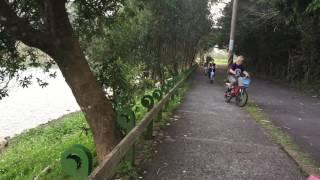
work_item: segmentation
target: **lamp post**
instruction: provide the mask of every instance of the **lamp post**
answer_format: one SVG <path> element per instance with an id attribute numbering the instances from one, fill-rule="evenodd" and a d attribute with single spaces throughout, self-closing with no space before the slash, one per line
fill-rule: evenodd
<path id="1" fill-rule="evenodd" d="M 231 28 L 230 35 L 229 48 L 229 52 L 228 61 L 229 67 L 233 62 L 234 45 L 235 34 L 236 24 L 236 23 L 238 7 L 238 0 L 233 0 L 233 6 L 232 15 Z"/>

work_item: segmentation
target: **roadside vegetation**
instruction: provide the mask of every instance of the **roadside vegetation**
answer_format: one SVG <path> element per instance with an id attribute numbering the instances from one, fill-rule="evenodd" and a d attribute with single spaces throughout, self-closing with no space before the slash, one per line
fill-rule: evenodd
<path id="1" fill-rule="evenodd" d="M 72 145 L 77 144 L 82 144 L 94 152 L 94 146 L 91 132 L 87 131 L 88 126 L 82 113 L 81 112 L 77 112 L 65 116 L 53 121 L 18 135 L 9 141 L 9 146 L 4 152 L 0 154 L 0 179 L 6 180 L 9 179 L 32 179 L 37 176 L 47 167 L 50 169 L 48 175 L 44 175 L 49 179 L 64 179 L 62 173 L 60 166 L 60 157 L 61 153 Z"/>
<path id="2" fill-rule="evenodd" d="M 217 0 L 170 0 L 160 1 L 156 0 L 146 1 L 135 0 L 85 1 L 42 1 L 32 0 L 12 1 L 0 0 L 0 80 L 0 99 L 9 96 L 8 85 L 9 81 L 17 80 L 21 86 L 28 87 L 33 81 L 44 87 L 49 85 L 45 80 L 31 75 L 26 77 L 20 74 L 29 67 L 42 67 L 46 73 L 54 65 L 58 66 L 85 116 L 86 121 L 92 132 L 98 158 L 101 161 L 121 139 L 119 131 L 114 122 L 114 117 L 119 110 L 127 108 L 134 108 L 136 96 L 141 94 L 158 82 L 163 85 L 166 79 L 170 78 L 191 67 L 200 51 L 204 52 L 208 48 L 207 37 L 213 26 L 210 17 L 209 4 Z M 20 42 L 24 44 L 23 53 L 19 46 Z"/>
<path id="3" fill-rule="evenodd" d="M 15 179 L 32 179 L 36 177 L 42 179 L 70 179 L 70 177 L 64 175 L 61 168 L 60 159 L 61 153 L 74 144 L 81 144 L 88 148 L 94 156 L 94 166 L 98 166 L 98 161 L 92 135 L 88 125 L 82 112 L 75 112 L 54 120 L 49 123 L 27 131 L 17 136 L 10 140 L 9 145 L 2 154 L 0 154 L 0 180 Z M 153 156 L 152 145 L 152 141 L 146 141 L 142 138 L 137 144 L 137 162 L 136 166 L 129 166 L 125 163 L 119 165 L 118 177 L 123 179 L 138 178 L 139 172 L 138 166 L 149 159 Z M 178 90 L 174 100 L 171 100 L 167 108 L 163 113 L 162 120 L 155 123 L 155 135 L 162 128 L 166 128 L 175 109 L 181 102 L 184 94 L 190 85 L 186 81 Z M 136 106 L 137 124 L 147 112 L 145 109 L 140 103 L 139 97 L 136 97 L 135 108 Z M 146 93 L 151 92 L 151 90 L 147 90 Z"/>

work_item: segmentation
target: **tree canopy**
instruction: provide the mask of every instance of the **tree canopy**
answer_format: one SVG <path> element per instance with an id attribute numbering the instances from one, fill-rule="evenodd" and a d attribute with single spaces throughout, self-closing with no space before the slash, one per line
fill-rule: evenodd
<path id="1" fill-rule="evenodd" d="M 279 78 L 293 82 L 303 82 L 311 84 L 320 84 L 319 77 L 320 73 L 319 68 L 319 40 L 320 36 L 319 7 L 320 1 L 316 0 L 273 0 L 269 1 L 265 0 L 256 1 L 248 0 L 244 0 L 239 3 L 239 15 L 237 24 L 236 41 L 236 53 L 241 54 L 246 56 L 251 70 L 256 72 L 256 74 Z M 231 14 L 231 4 L 229 4 L 224 11 L 224 16 L 219 22 L 220 27 L 217 39 L 220 39 L 220 45 L 227 45 Z"/>
<path id="2" fill-rule="evenodd" d="M 18 79 L 22 86 L 27 87 L 31 82 L 32 77 L 19 77 L 20 72 L 32 66 L 48 69 L 54 64 L 58 66 L 71 89 L 87 120 L 92 131 L 96 146 L 98 156 L 100 160 L 112 149 L 119 139 L 118 131 L 115 124 L 115 110 L 120 106 L 130 106 L 134 88 L 138 90 L 136 81 L 141 81 L 144 73 L 149 72 L 152 84 L 156 81 L 163 83 L 166 78 L 190 66 L 193 62 L 197 53 L 204 47 L 204 39 L 210 31 L 212 25 L 209 19 L 210 14 L 208 4 L 214 0 L 165 0 L 161 1 L 155 0 L 148 1 L 130 0 L 55 0 L 0 0 L 0 98 L 7 96 L 8 82 L 13 79 Z M 48 55 L 45 62 L 39 60 L 39 52 Z M 102 89 L 111 89 L 113 95 L 106 97 L 106 92 Z M 20 42 L 27 46 L 25 51 L 19 50 Z M 47 83 L 39 79 L 38 83 L 46 87 Z"/>

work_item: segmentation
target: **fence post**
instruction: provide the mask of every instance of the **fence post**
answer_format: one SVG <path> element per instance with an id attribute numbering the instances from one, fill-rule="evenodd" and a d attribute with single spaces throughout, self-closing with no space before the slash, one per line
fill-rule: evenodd
<path id="1" fill-rule="evenodd" d="M 168 84 L 167 82 L 169 88 L 172 89 L 174 87 L 174 83 L 175 84 L 173 79 L 169 81 L 168 80 Z M 174 92 L 171 96 L 171 100 L 174 100 L 175 96 L 175 94 Z"/>
<path id="2" fill-rule="evenodd" d="M 152 96 L 148 95 L 145 95 L 141 100 L 141 104 L 148 109 L 149 112 L 153 107 L 154 105 L 154 100 Z M 145 139 L 149 140 L 153 138 L 153 119 L 148 126 L 146 131 L 145 138 Z"/>
<path id="3" fill-rule="evenodd" d="M 161 88 L 161 90 L 163 94 L 167 94 L 169 91 L 168 87 L 169 88 L 165 83 Z M 167 101 L 167 103 L 166 101 L 163 109 L 166 111 L 167 111 L 169 103 L 169 101 Z"/>
<path id="4" fill-rule="evenodd" d="M 153 128 L 154 120 L 152 120 L 148 126 L 147 129 L 145 138 L 146 140 L 150 140 L 153 139 Z"/>
<path id="5" fill-rule="evenodd" d="M 135 127 L 135 123 L 136 119 L 135 114 L 132 110 L 131 108 L 124 108 L 126 109 L 122 109 L 117 115 L 117 123 L 120 128 L 123 132 L 124 135 L 126 135 Z M 129 165 L 134 165 L 135 155 L 135 145 L 133 145 L 131 149 L 128 152 L 125 159 L 128 163 L 129 161 Z"/>
<path id="6" fill-rule="evenodd" d="M 163 92 L 161 90 L 157 89 L 152 93 L 153 98 L 157 100 L 158 101 L 160 101 L 163 97 Z M 163 109 L 162 107 L 158 114 L 156 120 L 156 122 L 160 122 L 162 119 L 162 115 Z"/>

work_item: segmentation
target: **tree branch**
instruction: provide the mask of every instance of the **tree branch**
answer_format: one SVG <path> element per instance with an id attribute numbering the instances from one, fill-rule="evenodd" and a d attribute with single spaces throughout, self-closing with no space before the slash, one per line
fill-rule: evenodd
<path id="1" fill-rule="evenodd" d="M 49 36 L 45 33 L 41 31 L 37 30 L 30 26 L 29 22 L 27 20 L 17 16 L 17 14 L 13 11 L 9 5 L 5 0 L 0 0 L 0 23 L 4 28 L 4 32 L 5 32 L 15 40 L 21 41 L 29 46 L 38 48 L 42 50 L 47 51 L 50 49 L 50 40 Z"/>

